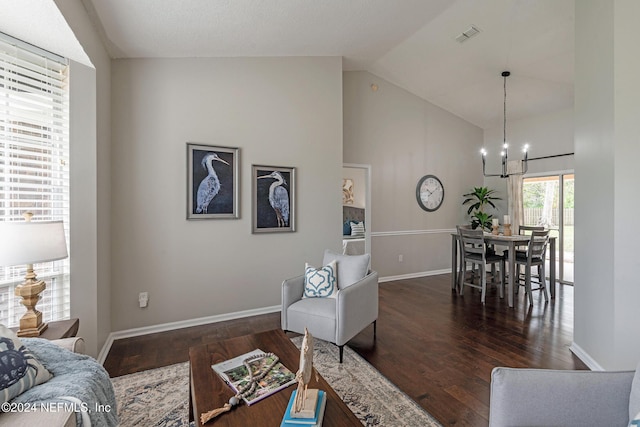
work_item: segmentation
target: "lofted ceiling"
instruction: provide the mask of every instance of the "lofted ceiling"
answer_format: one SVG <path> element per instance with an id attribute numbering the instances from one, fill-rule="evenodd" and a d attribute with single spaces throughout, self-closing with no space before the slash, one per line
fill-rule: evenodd
<path id="1" fill-rule="evenodd" d="M 366 70 L 483 128 L 502 126 L 503 112 L 503 69 L 513 73 L 507 80 L 507 119 L 514 120 L 572 107 L 573 102 L 574 24 L 574 0 L 221 0 L 82 0 L 103 37 L 112 58 L 140 58 L 294 56 L 342 56 L 344 70 Z M 462 43 L 454 39 L 472 25 L 480 29 L 479 34 Z"/>

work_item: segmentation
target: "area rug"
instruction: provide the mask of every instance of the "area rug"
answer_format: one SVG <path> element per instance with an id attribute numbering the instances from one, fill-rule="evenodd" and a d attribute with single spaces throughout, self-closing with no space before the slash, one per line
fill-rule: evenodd
<path id="1" fill-rule="evenodd" d="M 364 425 L 391 427 L 441 426 L 436 420 L 350 348 L 344 347 L 344 364 L 338 364 L 338 349 L 335 345 L 319 340 L 314 341 L 314 366 Z M 189 366 L 187 362 L 113 378 L 121 427 L 138 426 L 149 427 L 153 426 L 168 427 L 188 426 L 188 402 Z M 291 340 L 299 347 L 301 342 L 301 336 Z"/>

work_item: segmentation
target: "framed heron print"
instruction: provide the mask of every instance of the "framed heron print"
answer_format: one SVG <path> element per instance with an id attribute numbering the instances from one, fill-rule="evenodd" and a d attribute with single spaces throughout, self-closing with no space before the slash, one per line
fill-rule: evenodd
<path id="1" fill-rule="evenodd" d="M 252 165 L 252 186 L 253 190 L 252 201 L 252 233 L 280 232 L 295 232 L 295 167 L 284 167 Z"/>
<path id="2" fill-rule="evenodd" d="M 238 176 L 239 148 L 204 145 L 192 143 L 187 143 L 187 171 L 188 175 L 187 202 L 187 219 L 239 218 Z"/>

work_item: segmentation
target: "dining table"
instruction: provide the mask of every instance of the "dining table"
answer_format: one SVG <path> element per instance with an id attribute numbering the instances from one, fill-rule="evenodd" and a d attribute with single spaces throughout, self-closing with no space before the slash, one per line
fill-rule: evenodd
<path id="1" fill-rule="evenodd" d="M 514 288 L 515 284 L 514 275 L 510 273 L 515 271 L 515 261 L 516 247 L 524 246 L 528 246 L 530 239 L 530 235 L 511 235 L 495 234 L 484 232 L 484 240 L 487 245 L 493 245 L 506 246 L 508 250 L 508 257 L 506 261 L 508 266 L 507 295 L 509 308 L 514 306 Z M 556 280 L 556 242 L 557 238 L 554 236 L 549 236 L 549 288 L 552 299 L 555 298 Z M 451 285 L 452 289 L 457 289 L 458 279 L 459 237 L 458 233 L 451 233 L 452 239 L 452 264 Z"/>

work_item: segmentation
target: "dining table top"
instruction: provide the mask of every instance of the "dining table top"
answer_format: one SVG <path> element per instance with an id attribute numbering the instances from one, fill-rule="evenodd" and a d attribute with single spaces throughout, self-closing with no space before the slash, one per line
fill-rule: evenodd
<path id="1" fill-rule="evenodd" d="M 502 234 L 495 234 L 485 231 L 483 234 L 485 240 L 491 240 L 507 242 L 507 243 L 512 242 L 528 242 L 530 239 L 530 235 L 513 234 L 509 236 Z M 451 235 L 454 236 L 459 236 L 457 232 L 452 232 Z M 549 239 L 556 239 L 556 236 L 549 236 Z"/>

